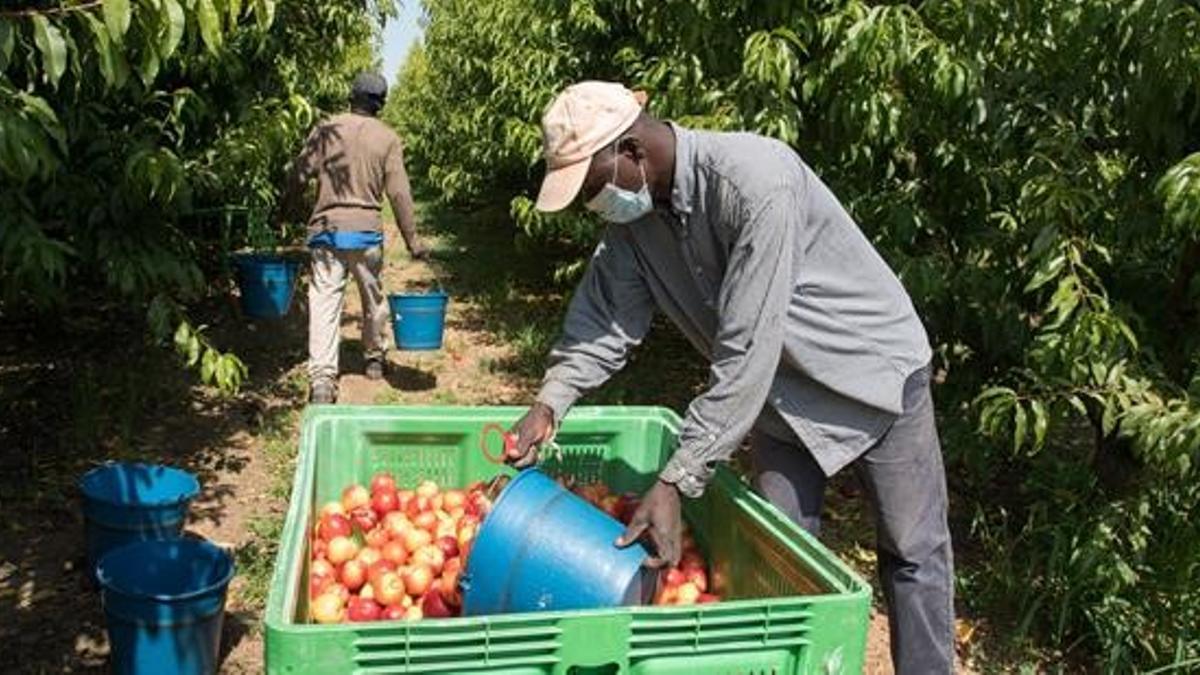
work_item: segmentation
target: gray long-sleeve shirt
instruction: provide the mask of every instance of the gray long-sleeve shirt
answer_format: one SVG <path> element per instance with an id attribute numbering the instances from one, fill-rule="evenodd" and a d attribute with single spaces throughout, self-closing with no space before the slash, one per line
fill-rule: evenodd
<path id="1" fill-rule="evenodd" d="M 603 383 L 624 365 L 630 350 L 644 338 L 656 309 L 664 312 L 711 363 L 709 386 L 688 408 L 679 437 L 679 447 L 660 475 L 690 496 L 699 496 L 718 462 L 728 459 L 757 420 L 767 433 L 795 433 L 830 476 L 876 443 L 901 411 L 905 379 L 932 358 L 927 337 L 904 288 L 835 197 L 805 163 L 784 143 L 752 134 L 695 131 L 672 125 L 676 140 L 676 162 L 671 204 L 627 225 L 609 225 L 572 300 L 538 397 L 560 419 L 579 396 Z"/>

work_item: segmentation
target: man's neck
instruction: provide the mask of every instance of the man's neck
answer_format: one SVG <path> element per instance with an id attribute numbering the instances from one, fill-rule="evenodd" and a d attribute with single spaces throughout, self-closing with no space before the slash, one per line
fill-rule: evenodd
<path id="1" fill-rule="evenodd" d="M 652 158 L 652 165 L 661 168 L 651 179 L 651 192 L 653 199 L 657 204 L 665 206 L 670 204 L 675 172 L 676 154 L 676 140 L 674 130 L 670 125 L 663 122 L 660 130 L 653 135 L 653 143 L 647 148 Z"/>

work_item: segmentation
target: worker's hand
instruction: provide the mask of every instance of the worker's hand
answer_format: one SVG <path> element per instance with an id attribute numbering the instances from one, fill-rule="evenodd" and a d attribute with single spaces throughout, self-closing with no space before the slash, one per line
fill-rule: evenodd
<path id="1" fill-rule="evenodd" d="M 644 496 L 623 535 L 615 542 L 618 547 L 624 548 L 639 540 L 652 545 L 653 555 L 644 561 L 644 566 L 651 568 L 671 567 L 677 564 L 681 558 L 682 537 L 681 498 L 678 490 L 674 485 L 658 480 Z"/>
<path id="2" fill-rule="evenodd" d="M 536 401 L 509 432 L 517 436 L 514 446 L 506 452 L 505 461 L 519 470 L 537 463 L 539 446 L 552 440 L 555 431 L 554 412 L 548 405 Z"/>

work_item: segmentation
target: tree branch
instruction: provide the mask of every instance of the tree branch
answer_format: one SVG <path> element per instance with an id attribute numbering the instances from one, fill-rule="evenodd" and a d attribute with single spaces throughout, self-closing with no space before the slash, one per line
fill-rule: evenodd
<path id="1" fill-rule="evenodd" d="M 88 0 L 78 5 L 64 6 L 43 9 L 29 8 L 14 10 L 6 10 L 0 11 L 0 17 L 7 18 L 20 18 L 40 15 L 43 16 L 57 16 L 64 15 L 80 11 L 85 11 L 99 6 L 103 4 L 103 0 Z"/>

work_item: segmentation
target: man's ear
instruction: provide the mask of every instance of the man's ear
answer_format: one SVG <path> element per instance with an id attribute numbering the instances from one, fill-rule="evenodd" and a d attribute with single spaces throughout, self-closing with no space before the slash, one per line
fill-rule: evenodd
<path id="1" fill-rule="evenodd" d="M 636 162 L 643 161 L 646 157 L 645 145 L 639 137 L 630 135 L 623 138 L 619 143 L 618 148 L 618 152 L 625 155 Z"/>

